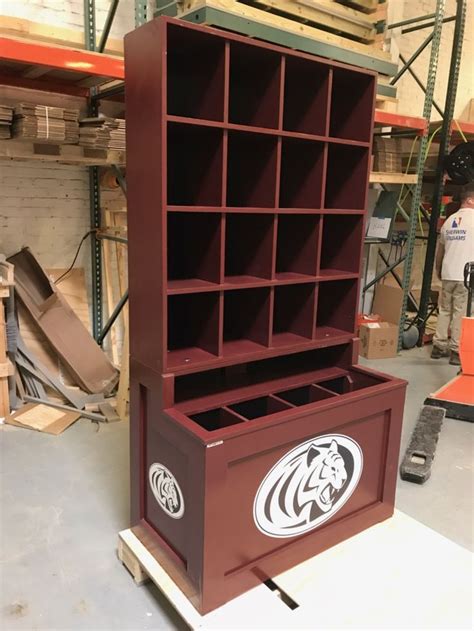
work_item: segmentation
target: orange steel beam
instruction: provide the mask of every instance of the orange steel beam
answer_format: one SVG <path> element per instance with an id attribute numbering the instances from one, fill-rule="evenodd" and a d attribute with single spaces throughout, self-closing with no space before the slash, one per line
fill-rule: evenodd
<path id="1" fill-rule="evenodd" d="M 5 36 L 0 36 L 0 64 L 2 59 L 37 66 L 45 66 L 51 69 L 59 69 L 112 79 L 124 79 L 124 62 L 122 58 L 109 55 L 55 45 L 36 42 Z"/>
<path id="2" fill-rule="evenodd" d="M 419 132 L 419 135 L 423 135 L 427 133 L 428 126 L 427 122 L 424 118 L 411 116 L 377 110 L 375 110 L 374 122 L 379 125 L 404 128 L 413 129 Z"/>

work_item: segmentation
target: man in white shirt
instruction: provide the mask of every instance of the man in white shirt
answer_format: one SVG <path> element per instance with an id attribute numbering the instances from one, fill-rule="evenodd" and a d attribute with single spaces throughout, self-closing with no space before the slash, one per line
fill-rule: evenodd
<path id="1" fill-rule="evenodd" d="M 450 355 L 449 364 L 460 365 L 459 352 L 459 340 L 462 318 L 466 313 L 468 291 L 464 286 L 463 279 L 464 266 L 468 262 L 474 260 L 474 182 L 463 186 L 460 198 L 461 202 L 460 209 L 446 220 L 441 229 L 436 259 L 436 271 L 442 282 L 442 290 L 439 305 L 439 312 L 436 332 L 433 339 L 433 347 L 431 356 L 434 360 Z M 448 340 L 448 330 L 450 330 L 450 340 Z"/>

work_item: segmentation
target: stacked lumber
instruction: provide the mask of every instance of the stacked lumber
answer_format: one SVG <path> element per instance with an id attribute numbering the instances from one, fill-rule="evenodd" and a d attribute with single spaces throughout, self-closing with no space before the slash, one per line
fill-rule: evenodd
<path id="1" fill-rule="evenodd" d="M 4 418 L 8 416 L 10 412 L 9 379 L 13 374 L 13 366 L 8 356 L 5 309 L 6 309 L 6 302 L 10 297 L 10 293 L 13 289 L 13 266 L 7 263 L 2 255 L 0 255 L 0 418 Z"/>
<path id="2" fill-rule="evenodd" d="M 283 19 L 282 25 L 288 26 L 285 21 L 290 20 L 297 25 L 302 24 L 310 28 L 315 28 L 323 32 L 344 37 L 350 41 L 359 42 L 369 47 L 380 50 L 383 48 L 383 33 L 385 29 L 387 12 L 387 3 L 375 0 L 220 0 L 176 0 L 178 17 L 189 12 L 204 6 L 224 10 L 235 11 L 244 17 L 270 23 L 276 26 L 279 17 Z"/>
<path id="3" fill-rule="evenodd" d="M 75 109 L 55 107 L 29 103 L 20 103 L 14 108 L 13 127 L 13 137 L 28 140 L 35 140 L 45 142 L 51 142 L 63 144 L 74 144 L 78 142 L 79 136 L 79 110 Z"/>
<path id="4" fill-rule="evenodd" d="M 11 136 L 11 128 L 13 117 L 13 107 L 8 106 L 0 104 L 0 139 L 9 139 Z"/>
<path id="5" fill-rule="evenodd" d="M 92 117 L 80 120 L 79 137 L 79 145 L 91 148 L 108 150 L 110 149 L 121 150 L 125 150 L 125 120 L 121 119 L 105 117 Z"/>

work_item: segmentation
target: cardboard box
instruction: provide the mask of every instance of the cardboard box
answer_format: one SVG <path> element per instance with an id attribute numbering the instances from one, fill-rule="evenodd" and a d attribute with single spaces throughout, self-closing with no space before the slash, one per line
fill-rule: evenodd
<path id="1" fill-rule="evenodd" d="M 380 322 L 376 323 L 370 323 L 361 325 L 359 334 L 360 340 L 360 354 L 367 359 L 393 358 L 397 355 L 398 339 L 398 326 L 387 322 Z"/>

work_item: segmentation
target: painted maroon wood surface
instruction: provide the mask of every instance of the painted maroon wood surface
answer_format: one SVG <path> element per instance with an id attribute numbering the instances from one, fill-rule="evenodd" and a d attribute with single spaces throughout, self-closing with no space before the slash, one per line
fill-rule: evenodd
<path id="1" fill-rule="evenodd" d="M 132 525 L 140 538 L 161 562 L 201 612 L 209 611 L 263 580 L 391 515 L 393 508 L 405 383 L 358 367 L 355 333 L 375 94 L 375 74 L 220 31 L 161 17 L 130 33 L 125 40 L 129 226 Z M 266 514 L 256 501 L 267 475 L 308 443 L 307 466 L 323 468 L 323 455 L 339 463 L 340 472 L 331 474 L 332 485 L 318 496 L 320 503 L 341 507 L 322 524 L 287 538 L 265 532 Z M 318 523 L 315 500 L 311 499 L 308 524 Z M 268 527 L 284 532 L 285 517 Z"/>

